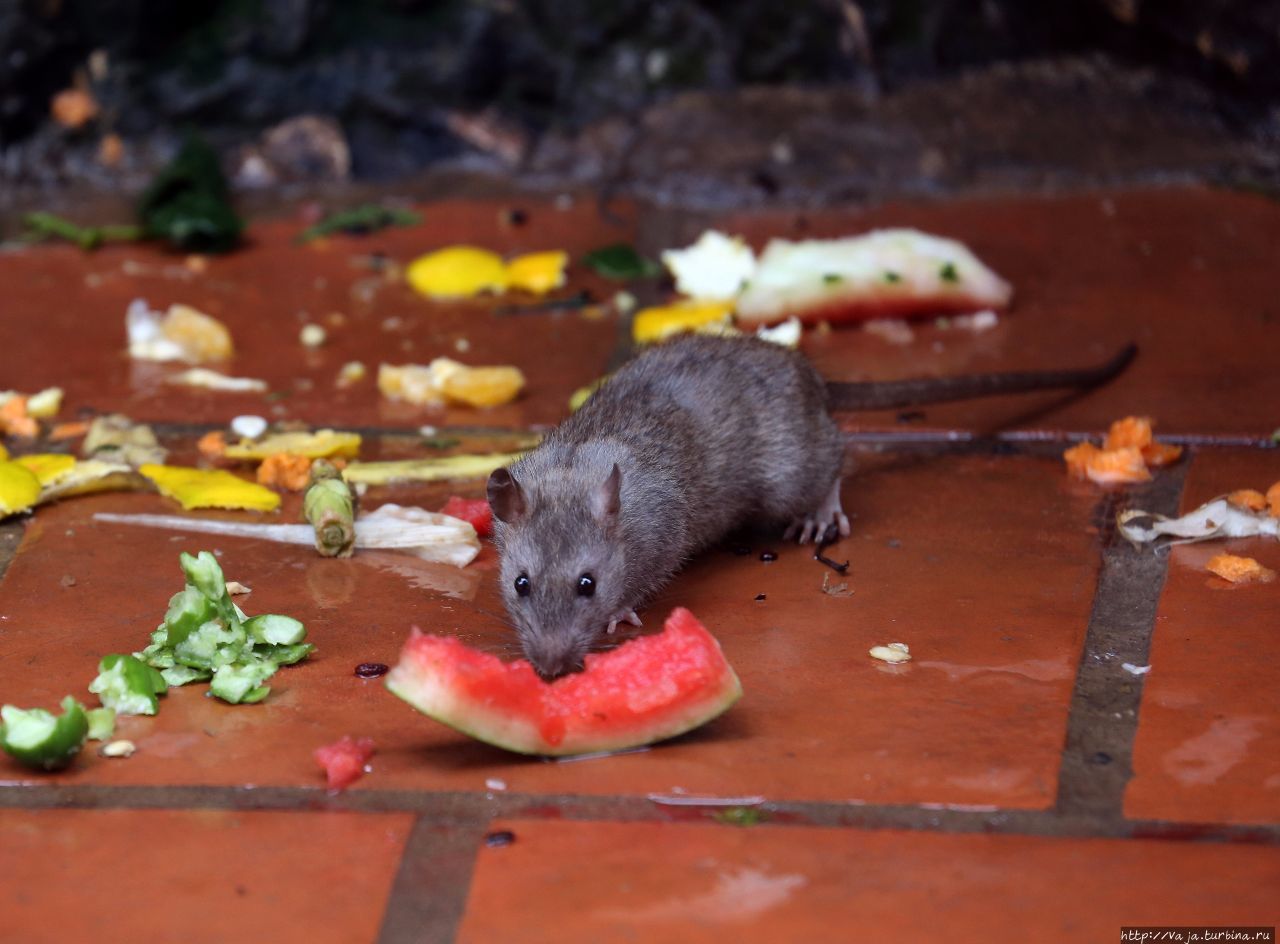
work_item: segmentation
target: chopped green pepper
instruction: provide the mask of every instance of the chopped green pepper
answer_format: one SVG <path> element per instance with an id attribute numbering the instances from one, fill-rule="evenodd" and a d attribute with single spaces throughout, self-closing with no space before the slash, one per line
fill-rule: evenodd
<path id="1" fill-rule="evenodd" d="M 214 602 L 201 590 L 194 586 L 188 586 L 171 598 L 161 629 L 165 634 L 163 645 L 173 647 L 181 643 L 194 631 L 204 624 L 216 618 L 218 614 Z"/>
<path id="2" fill-rule="evenodd" d="M 167 693 L 167 684 L 156 670 L 132 655 L 114 653 L 104 657 L 99 664 L 99 674 L 88 686 L 89 692 L 98 694 L 104 706 L 115 709 L 117 714 L 144 715 L 155 715 L 158 709 L 157 695 Z"/>
<path id="3" fill-rule="evenodd" d="M 277 667 L 269 663 L 257 661 L 246 664 L 222 666 L 215 670 L 209 692 L 217 697 L 232 704 L 260 702 L 269 692 L 269 688 L 261 684 L 277 671 Z"/>
<path id="4" fill-rule="evenodd" d="M 946 282 L 955 283 L 959 281 L 959 276 L 955 265 L 951 262 L 947 262 L 941 268 L 939 274 L 940 279 Z"/>
<path id="5" fill-rule="evenodd" d="M 211 620 L 203 625 L 174 648 L 173 653 L 176 663 L 196 669 L 212 670 L 235 662 L 242 654 L 248 642 L 247 634 L 241 625 L 228 626 L 222 620 Z"/>
<path id="6" fill-rule="evenodd" d="M 104 708 L 89 709 L 86 713 L 88 724 L 88 740 L 107 740 L 114 734 L 116 718 L 116 711 L 112 708 Z"/>
<path id="7" fill-rule="evenodd" d="M 271 645 L 291 645 L 301 642 L 305 637 L 305 628 L 303 623 L 291 617 L 275 614 L 265 614 L 249 618 L 244 625 L 255 642 Z"/>
<path id="8" fill-rule="evenodd" d="M 181 554 L 181 563 L 188 585 L 172 597 L 163 623 L 151 634 L 151 644 L 135 655 L 144 662 L 153 694 L 162 694 L 171 685 L 176 687 L 199 681 L 211 681 L 211 694 L 237 705 L 263 700 L 270 691 L 263 683 L 281 666 L 296 663 L 313 651 L 315 646 L 305 642 L 305 626 L 298 620 L 274 613 L 248 617 L 229 597 L 223 573 L 215 556 L 205 551 L 195 555 Z"/>
<path id="9" fill-rule="evenodd" d="M 54 770 L 66 767 L 83 746 L 89 731 L 89 723 L 85 710 L 74 697 L 68 695 L 61 701 L 62 713 L 59 717 L 42 709 L 23 710 L 11 705 L 4 705 L 0 710 L 0 747 L 25 765 L 38 769 Z"/>

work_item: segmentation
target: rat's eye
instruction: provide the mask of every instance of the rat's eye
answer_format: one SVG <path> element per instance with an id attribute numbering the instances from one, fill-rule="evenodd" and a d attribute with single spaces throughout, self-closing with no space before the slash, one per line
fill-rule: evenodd
<path id="1" fill-rule="evenodd" d="M 522 597 L 528 597 L 531 591 L 531 582 L 527 574 L 522 573 L 514 580 L 514 587 L 518 595 Z"/>
<path id="2" fill-rule="evenodd" d="M 593 595 L 595 590 L 595 578 L 589 573 L 584 573 L 578 578 L 577 591 L 579 595 L 589 597 Z"/>

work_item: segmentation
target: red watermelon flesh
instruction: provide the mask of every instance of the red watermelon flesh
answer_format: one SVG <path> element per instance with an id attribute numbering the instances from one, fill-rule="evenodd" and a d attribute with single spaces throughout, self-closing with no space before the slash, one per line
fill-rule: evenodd
<path id="1" fill-rule="evenodd" d="M 741 685 L 714 638 L 688 610 L 679 607 L 668 617 L 662 633 L 633 639 L 611 651 L 587 655 L 585 671 L 543 683 L 526 660 L 504 663 L 495 656 L 471 649 L 456 638 L 424 634 L 415 628 L 396 665 L 386 677 L 387 688 L 423 713 L 479 740 L 520 753 L 556 756 L 625 749 L 672 737 L 702 725 L 730 707 L 741 694 Z"/>

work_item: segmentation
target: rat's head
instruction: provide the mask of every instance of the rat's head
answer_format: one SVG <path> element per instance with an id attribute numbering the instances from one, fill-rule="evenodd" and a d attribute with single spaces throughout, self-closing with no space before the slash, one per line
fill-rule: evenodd
<path id="1" fill-rule="evenodd" d="M 540 480 L 536 489 L 518 481 L 509 469 L 498 469 L 489 478 L 487 494 L 497 522 L 497 537 L 501 550 L 500 589 L 526 656 L 540 676 L 549 680 L 582 668 L 584 658 L 608 622 L 626 610 L 624 580 L 626 562 L 619 531 L 621 472 L 616 464 L 608 474 L 598 475 L 573 470 L 554 480 Z"/>

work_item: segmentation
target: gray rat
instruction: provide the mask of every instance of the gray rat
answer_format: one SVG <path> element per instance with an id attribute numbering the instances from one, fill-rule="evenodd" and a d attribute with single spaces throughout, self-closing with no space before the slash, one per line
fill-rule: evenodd
<path id="1" fill-rule="evenodd" d="M 523 651 L 539 675 L 548 680 L 578 669 L 603 631 L 611 633 L 622 620 L 640 626 L 635 610 L 656 592 L 694 555 L 743 525 L 783 524 L 788 539 L 817 540 L 832 526 L 845 537 L 850 525 L 839 503 L 843 440 L 830 410 L 884 408 L 1035 389 L 1094 386 L 1118 372 L 1135 353 L 1131 346 L 1105 366 L 1091 370 L 1002 374 L 870 384 L 826 383 L 802 354 L 756 338 L 686 335 L 649 348 L 618 370 L 587 402 L 516 463 L 491 474 L 486 491 L 495 516 L 495 538 L 501 554 L 500 587 Z"/>

